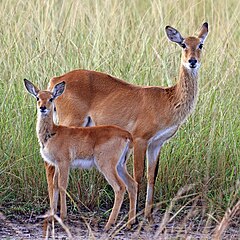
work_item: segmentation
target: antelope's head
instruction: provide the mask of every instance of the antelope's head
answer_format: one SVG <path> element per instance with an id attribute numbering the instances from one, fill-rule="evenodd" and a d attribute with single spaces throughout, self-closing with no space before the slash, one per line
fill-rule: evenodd
<path id="1" fill-rule="evenodd" d="M 208 24 L 206 21 L 202 26 L 199 33 L 197 37 L 193 36 L 188 37 L 184 38 L 181 35 L 175 28 L 168 26 L 165 28 L 167 36 L 169 40 L 178 44 L 182 47 L 183 51 L 182 56 L 182 62 L 183 66 L 189 70 L 196 70 L 200 67 L 201 61 L 201 54 L 204 42 L 205 41 L 208 34 Z"/>
<path id="2" fill-rule="evenodd" d="M 28 92 L 36 98 L 37 102 L 38 115 L 39 113 L 41 117 L 42 116 L 48 116 L 51 111 L 52 113 L 52 111 L 54 107 L 54 100 L 64 92 L 65 86 L 65 82 L 61 82 L 56 85 L 53 90 L 53 92 L 47 91 L 42 91 L 38 89 L 35 85 L 28 80 L 26 79 L 24 79 L 24 83 L 26 88 Z"/>

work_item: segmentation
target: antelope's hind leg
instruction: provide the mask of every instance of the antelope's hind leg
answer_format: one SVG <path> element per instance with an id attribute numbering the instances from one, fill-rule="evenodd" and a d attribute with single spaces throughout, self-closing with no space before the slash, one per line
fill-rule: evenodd
<path id="1" fill-rule="evenodd" d="M 99 166 L 98 167 L 99 171 L 103 174 L 108 182 L 112 187 L 114 191 L 114 204 L 110 215 L 107 223 L 105 226 L 104 231 L 108 231 L 111 227 L 111 226 L 115 224 L 117 218 L 122 204 L 124 198 L 124 194 L 126 190 L 125 187 L 125 185 L 119 177 L 118 178 L 117 171 L 115 165 L 108 164 L 110 163 L 112 159 L 108 161 L 105 158 L 104 162 L 106 163 Z"/>
<path id="2" fill-rule="evenodd" d="M 137 190 L 138 186 L 137 182 L 133 179 L 127 171 L 126 167 L 126 163 L 122 164 L 124 165 L 118 165 L 117 169 L 118 173 L 118 174 L 124 183 L 126 187 L 128 193 L 129 199 L 129 216 L 127 226 L 128 230 L 129 229 L 131 228 L 132 224 L 134 224 L 136 220 L 136 214 L 137 196 Z"/>

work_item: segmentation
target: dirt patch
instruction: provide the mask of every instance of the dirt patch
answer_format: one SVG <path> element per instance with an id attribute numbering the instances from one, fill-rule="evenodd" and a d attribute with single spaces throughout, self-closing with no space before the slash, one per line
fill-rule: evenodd
<path id="1" fill-rule="evenodd" d="M 74 239 L 123 239 L 121 240 L 130 239 L 140 239 L 144 240 L 151 239 L 171 239 L 175 238 L 194 239 L 211 239 L 214 228 L 214 226 L 206 226 L 204 229 L 199 221 L 188 221 L 183 227 L 182 223 L 176 222 L 172 222 L 166 225 L 164 232 L 156 236 L 159 230 L 163 216 L 158 213 L 154 213 L 154 224 L 150 224 L 142 220 L 134 226 L 132 230 L 128 230 L 125 228 L 126 218 L 118 219 L 116 226 L 107 233 L 103 231 L 104 224 L 106 223 L 107 217 L 103 218 L 101 213 L 84 213 L 81 218 L 78 213 L 76 214 L 70 213 L 66 222 L 66 224 Z M 37 216 L 24 216 L 17 215 L 14 217 L 7 217 L 0 213 L 0 239 L 43 239 L 43 220 Z M 240 232 L 239 225 L 233 225 L 235 226 L 230 226 L 223 236 L 224 239 L 240 239 Z M 68 239 L 68 235 L 59 223 L 55 223 L 54 231 L 55 239 Z M 51 224 L 49 224 L 49 236 L 51 236 Z M 120 216 L 126 216 L 126 212 L 121 212 Z"/>

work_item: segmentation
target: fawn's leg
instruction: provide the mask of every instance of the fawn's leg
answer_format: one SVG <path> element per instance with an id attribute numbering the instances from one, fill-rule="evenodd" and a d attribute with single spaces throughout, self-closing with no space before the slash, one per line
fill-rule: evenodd
<path id="1" fill-rule="evenodd" d="M 46 175 L 48 186 L 48 190 L 50 205 L 51 207 L 53 204 L 53 187 L 54 189 L 53 183 L 53 179 L 55 171 L 55 167 L 51 165 L 44 161 L 45 171 L 46 169 Z M 56 208 L 55 210 L 57 210 Z"/>
<path id="2" fill-rule="evenodd" d="M 105 231 L 109 230 L 112 225 L 115 224 L 117 218 L 122 204 L 124 198 L 125 188 L 124 184 L 120 179 L 117 174 L 117 172 L 115 166 L 116 165 L 106 164 L 102 166 L 99 166 L 98 168 L 103 174 L 108 182 L 112 187 L 114 191 L 115 196 L 114 203 L 112 210 L 107 223 L 104 229 Z M 109 160 L 108 162 L 105 158 L 105 162 L 107 163 L 112 162 Z"/>
<path id="3" fill-rule="evenodd" d="M 122 167 L 119 167 L 117 168 L 119 176 L 120 176 L 122 180 L 125 184 L 126 188 L 128 192 L 130 204 L 129 211 L 129 218 L 127 226 L 127 228 L 131 228 L 131 226 L 134 222 L 135 224 L 136 217 L 136 213 L 137 195 L 137 187 L 138 185 L 136 181 L 131 177 L 127 171 L 125 163 Z"/>
<path id="4" fill-rule="evenodd" d="M 63 162 L 58 165 L 59 169 L 58 180 L 58 185 L 60 193 L 60 216 L 62 220 L 67 216 L 66 196 L 66 191 L 68 183 L 69 171 L 69 164 Z"/>

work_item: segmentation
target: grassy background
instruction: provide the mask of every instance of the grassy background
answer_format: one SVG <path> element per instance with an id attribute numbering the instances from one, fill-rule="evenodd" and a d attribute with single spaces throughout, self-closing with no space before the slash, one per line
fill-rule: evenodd
<path id="1" fill-rule="evenodd" d="M 169 201 L 177 192 L 179 188 L 192 183 L 196 184 L 192 191 L 200 196 L 201 204 L 205 205 L 208 213 L 217 218 L 223 215 L 227 207 L 232 207 L 240 195 L 239 189 L 240 167 L 240 110 L 239 106 L 240 94 L 239 84 L 240 66 L 239 44 L 240 40 L 239 18 L 240 14 L 240 2 L 236 0 L 210 1 L 205 0 L 199 1 L 174 0 L 164 1 L 117 0 L 93 1 L 61 1 L 57 0 L 39 1 L 7 0 L 0 3 L 0 39 L 1 45 L 0 54 L 0 201 L 2 205 L 10 202 L 17 206 L 29 206 L 31 210 L 36 206 L 41 206 L 47 203 L 47 187 L 44 169 L 35 132 L 36 115 L 35 102 L 26 92 L 23 87 L 23 79 L 27 78 L 45 89 L 51 77 L 59 75 L 76 68 L 88 69 L 106 72 L 132 83 L 140 85 L 170 86 L 176 83 L 180 61 L 181 49 L 167 40 L 164 31 L 166 24 L 175 27 L 185 36 L 195 34 L 205 20 L 209 22 L 210 32 L 204 48 L 199 83 L 199 99 L 195 112 L 182 127 L 175 138 L 165 145 L 162 151 L 159 172 L 156 185 L 155 201 Z M 89 172 L 72 171 L 69 190 L 75 201 L 81 201 L 89 208 L 109 206 L 113 199 L 113 194 L 106 182 L 94 169 Z M 144 197 L 142 192 L 141 202 L 143 203 Z"/>

